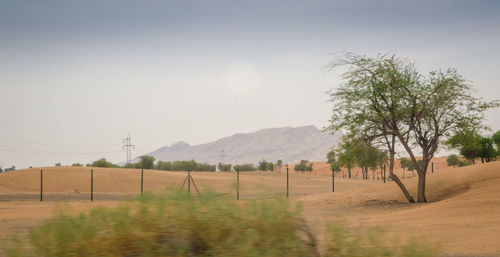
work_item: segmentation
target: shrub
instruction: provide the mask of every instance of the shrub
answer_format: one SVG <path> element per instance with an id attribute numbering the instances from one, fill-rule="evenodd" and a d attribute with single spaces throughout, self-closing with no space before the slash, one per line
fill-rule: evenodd
<path id="1" fill-rule="evenodd" d="M 241 165 L 236 165 L 232 168 L 234 168 L 234 170 L 245 171 L 255 171 L 258 169 L 252 164 L 243 164 Z"/>
<path id="2" fill-rule="evenodd" d="M 7 257 L 30 256 L 60 257 L 67 256 L 231 256 L 297 256 L 354 257 L 387 256 L 412 257 L 435 256 L 427 247 L 411 243 L 399 245 L 379 233 L 369 233 L 364 236 L 354 233 L 341 223 L 329 227 L 326 237 L 324 251 L 321 255 L 314 235 L 300 216 L 300 207 L 292 202 L 284 199 L 259 200 L 238 202 L 208 194 L 195 198 L 189 198 L 185 194 L 178 197 L 174 194 L 159 196 L 144 194 L 139 201 L 130 202 L 112 209 L 97 207 L 86 214 L 72 215 L 61 213 L 54 218 L 47 220 L 42 226 L 32 229 L 26 239 L 15 239 L 4 250 Z"/>

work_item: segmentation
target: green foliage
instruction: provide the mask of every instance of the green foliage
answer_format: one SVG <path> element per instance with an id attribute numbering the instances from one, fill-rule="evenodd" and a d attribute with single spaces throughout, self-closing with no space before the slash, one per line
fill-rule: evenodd
<path id="1" fill-rule="evenodd" d="M 17 243 L 5 250 L 7 256 L 43 256 L 47 257 L 86 256 L 279 256 L 313 256 L 317 250 L 313 237 L 304 222 L 299 217 L 299 207 L 284 199 L 255 201 L 240 203 L 211 195 L 204 195 L 199 198 L 177 198 L 173 195 L 159 197 L 145 196 L 141 202 L 124 205 L 114 209 L 94 208 L 87 214 L 72 216 L 63 213 L 52 219 L 48 220 L 40 227 L 33 229 L 29 236 L 29 248 Z M 304 236 L 304 232 L 309 233 L 311 236 Z"/>
<path id="2" fill-rule="evenodd" d="M 194 160 L 191 160 L 187 161 L 176 161 L 172 162 L 168 161 L 164 162 L 162 161 L 158 161 L 155 168 L 159 170 L 176 171 L 185 171 L 189 170 L 194 171 L 215 171 L 215 165 L 214 165 L 199 163 Z"/>
<path id="3" fill-rule="evenodd" d="M 295 171 L 299 171 L 304 172 L 302 171 L 307 171 L 311 172 L 313 167 L 313 164 L 308 162 L 307 160 L 301 160 L 299 164 L 295 165 L 294 168 Z"/>
<path id="4" fill-rule="evenodd" d="M 446 160 L 448 166 L 450 166 L 457 167 L 455 166 L 459 165 L 460 161 L 457 155 L 453 154 L 452 154 L 448 156 Z"/>
<path id="5" fill-rule="evenodd" d="M 241 165 L 236 165 L 232 168 L 234 168 L 234 170 L 245 171 L 255 171 L 258 169 L 252 164 L 243 164 Z"/>
<path id="6" fill-rule="evenodd" d="M 231 171 L 232 169 L 232 165 L 230 164 L 224 164 L 219 162 L 218 167 L 219 171 Z"/>
<path id="7" fill-rule="evenodd" d="M 155 158 L 151 156 L 149 156 L 144 155 L 139 157 L 139 159 L 140 159 L 138 163 L 139 163 L 141 169 L 152 169 L 154 168 L 154 164 Z"/>
<path id="8" fill-rule="evenodd" d="M 83 166 L 83 164 L 78 163 L 74 163 L 70 166 Z"/>
<path id="9" fill-rule="evenodd" d="M 428 164 L 434 156 L 443 137 L 449 137 L 458 130 L 484 127 L 482 123 L 485 111 L 490 108 L 495 108 L 499 106 L 498 101 L 486 102 L 474 97 L 472 86 L 454 69 L 432 71 L 427 75 L 419 74 L 414 64 L 396 56 L 379 55 L 375 58 L 349 53 L 332 63 L 329 67 L 347 66 L 347 70 L 342 76 L 345 83 L 330 92 L 331 100 L 333 106 L 330 129 L 335 131 L 342 129 L 347 137 L 354 138 L 363 135 L 371 142 L 376 141 L 385 143 L 392 157 L 394 153 L 394 139 L 406 150 L 417 170 L 417 174 L 421 179 L 418 186 L 418 202 L 426 202 L 425 191 L 425 181 Z M 423 156 L 423 164 L 418 166 L 414 157 L 416 152 Z M 413 198 L 407 197 L 410 202 Z"/>
<path id="10" fill-rule="evenodd" d="M 205 194 L 195 198 L 170 193 L 160 196 L 151 195 L 147 193 L 137 201 L 125 203 L 115 208 L 94 207 L 89 212 L 71 216 L 61 211 L 56 217 L 46 220 L 42 226 L 32 228 L 28 236 L 15 238 L 3 247 L 6 257 L 62 257 L 107 256 L 111 257 L 126 256 L 207 256 L 240 256 L 244 257 L 259 256 L 268 257 L 281 256 L 300 257 L 304 256 L 331 257 L 360 257 L 383 256 L 414 257 L 432 257 L 437 256 L 429 247 L 411 242 L 402 244 L 378 231 L 372 231 L 362 234 L 354 232 L 341 222 L 329 226 L 325 234 L 324 251 L 320 253 L 315 234 L 300 217 L 300 206 L 286 199 L 259 200 L 239 202 L 211 194 Z"/>
<path id="11" fill-rule="evenodd" d="M 340 172 L 341 170 L 341 166 L 336 162 L 334 162 L 330 164 L 330 166 L 331 170 L 335 172 Z"/>
<path id="12" fill-rule="evenodd" d="M 411 161 L 409 159 L 405 158 L 402 158 L 400 159 L 401 167 L 404 169 L 408 168 L 410 165 Z"/>
<path id="13" fill-rule="evenodd" d="M 274 169 L 274 164 L 272 162 L 268 162 L 265 160 L 261 161 L 259 161 L 258 168 L 257 166 L 258 170 L 265 171 L 273 171 Z"/>
<path id="14" fill-rule="evenodd" d="M 481 138 L 479 134 L 471 130 L 467 130 L 463 131 L 459 131 L 446 141 L 445 144 L 450 148 L 459 150 L 460 154 L 465 158 L 473 163 L 475 162 L 475 158 L 480 157 L 481 145 L 479 144 L 480 138 Z"/>
<path id="15" fill-rule="evenodd" d="M 278 170 L 280 173 L 283 166 L 283 161 L 282 160 L 278 160 L 276 163 L 276 165 L 278 169 Z"/>
<path id="16" fill-rule="evenodd" d="M 492 160 L 496 155 L 497 153 L 493 146 L 493 140 L 490 138 L 481 136 L 479 139 L 478 143 L 480 146 L 479 157 L 481 157 L 482 162 L 488 162 Z"/>
<path id="17" fill-rule="evenodd" d="M 373 229 L 363 234 L 354 232 L 346 226 L 344 222 L 337 222 L 337 224 L 328 226 L 326 236 L 327 245 L 325 253 L 321 256 L 328 257 L 376 257 L 381 256 L 392 257 L 425 257 L 438 256 L 436 249 L 426 245 L 417 243 L 413 240 L 409 239 L 407 243 L 402 243 L 397 239 L 391 238 L 385 234 L 383 230 L 377 229 Z"/>
<path id="18" fill-rule="evenodd" d="M 60 167 L 61 165 L 61 163 L 56 163 L 55 165 L 56 167 Z"/>
<path id="19" fill-rule="evenodd" d="M 498 131 L 494 133 L 491 138 L 495 144 L 496 145 L 497 155 L 497 156 L 500 155 L 500 131 Z"/>
<path id="20" fill-rule="evenodd" d="M 101 159 L 94 161 L 92 164 L 88 164 L 87 166 L 92 167 L 113 167 L 117 166 L 113 164 L 112 163 L 107 161 L 105 158 L 101 158 Z"/>
<path id="21" fill-rule="evenodd" d="M 331 150 L 331 151 L 327 153 L 327 163 L 330 163 L 331 164 L 335 162 L 336 161 L 335 150 Z"/>

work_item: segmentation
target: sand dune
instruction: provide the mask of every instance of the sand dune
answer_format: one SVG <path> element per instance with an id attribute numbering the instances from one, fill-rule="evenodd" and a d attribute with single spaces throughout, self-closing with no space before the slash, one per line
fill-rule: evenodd
<path id="1" fill-rule="evenodd" d="M 290 174 L 290 190 L 291 198 L 303 203 L 303 216 L 318 232 L 323 231 L 327 223 L 336 221 L 337 216 L 346 219 L 351 226 L 359 230 L 380 226 L 387 230 L 391 236 L 403 239 L 415 234 L 416 239 L 440 245 L 444 253 L 473 255 L 482 254 L 500 255 L 500 161 L 459 168 L 442 168 L 428 174 L 427 195 L 430 204 L 407 204 L 400 190 L 393 182 L 383 183 L 379 180 L 336 179 L 336 193 L 331 193 L 331 179 L 327 170 L 321 173 L 321 168 L 328 168 L 327 164 L 317 165 L 316 173 L 306 174 Z M 1 240 L 12 234 L 25 231 L 31 226 L 39 224 L 46 218 L 52 216 L 52 211 L 60 205 L 58 195 L 67 200 L 80 200 L 64 202 L 74 211 L 82 211 L 96 205 L 113 206 L 118 203 L 112 195 L 134 195 L 140 191 L 140 171 L 119 169 L 95 169 L 94 177 L 97 203 L 88 201 L 90 172 L 88 168 L 51 167 L 43 169 L 48 201 L 41 203 L 36 201 L 39 190 L 39 169 L 30 169 L 0 174 L 0 229 L 5 232 L 0 235 Z M 241 173 L 241 199 L 272 196 L 270 192 L 260 193 L 263 186 L 284 196 L 286 181 L 285 173 L 257 172 Z M 234 193 L 235 173 L 194 172 L 193 176 L 200 190 L 214 189 L 218 192 L 230 195 Z M 167 185 L 179 186 L 185 178 L 186 172 L 171 172 L 148 170 L 144 172 L 145 190 L 160 191 Z M 417 178 L 409 178 L 404 181 L 412 195 L 416 195 Z M 29 199 L 15 199 L 20 195 L 28 195 Z M 70 198 L 76 195 L 83 198 Z"/>

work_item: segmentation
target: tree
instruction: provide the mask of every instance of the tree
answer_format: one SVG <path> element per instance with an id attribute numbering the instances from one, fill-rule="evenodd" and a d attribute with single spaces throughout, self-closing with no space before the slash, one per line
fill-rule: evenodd
<path id="1" fill-rule="evenodd" d="M 230 164 L 224 164 L 220 162 L 219 163 L 218 165 L 219 171 L 231 171 L 232 167 L 232 165 Z"/>
<path id="2" fill-rule="evenodd" d="M 61 165 L 61 163 L 56 163 L 55 165 L 56 167 L 60 167 Z"/>
<path id="3" fill-rule="evenodd" d="M 479 153 L 479 157 L 481 157 L 481 160 L 483 164 L 486 160 L 486 162 L 490 162 L 496 155 L 496 151 L 493 146 L 493 141 L 491 138 L 480 136 L 479 140 L 478 138 L 478 143 L 480 147 Z"/>
<path id="4" fill-rule="evenodd" d="M 397 183 L 409 202 L 414 202 L 413 198 L 406 189 L 404 185 L 393 172 L 393 168 L 396 140 L 406 150 L 419 176 L 417 202 L 427 202 L 425 191 L 427 169 L 430 162 L 444 137 L 448 137 L 459 129 L 481 127 L 485 110 L 498 106 L 498 102 L 486 102 L 472 96 L 472 86 L 454 69 L 433 71 L 425 76 L 416 71 L 413 64 L 404 59 L 394 56 L 389 57 L 382 55 L 372 58 L 360 55 L 347 54 L 343 57 L 330 64 L 330 67 L 348 66 L 348 71 L 344 73 L 342 77 L 346 81 L 340 88 L 330 91 L 331 99 L 333 103 L 333 112 L 330 129 L 335 130 L 344 129 L 349 137 L 361 131 L 365 135 L 386 144 L 390 157 L 390 177 Z M 416 151 L 422 154 L 421 165 L 417 165 Z"/>
<path id="5" fill-rule="evenodd" d="M 403 169 L 403 179 L 405 176 L 405 169 L 408 168 L 409 162 L 408 164 L 409 160 L 406 158 L 401 158 L 400 161 L 401 168 Z"/>
<path id="6" fill-rule="evenodd" d="M 101 159 L 95 161 L 91 164 L 86 166 L 95 167 L 113 167 L 113 164 L 112 163 L 107 161 L 105 158 L 101 158 Z"/>
<path id="7" fill-rule="evenodd" d="M 144 155 L 139 157 L 140 160 L 139 161 L 140 167 L 143 169 L 152 169 L 154 168 L 154 164 L 155 158 L 151 156 Z"/>
<path id="8" fill-rule="evenodd" d="M 450 166 L 457 167 L 455 166 L 459 165 L 460 161 L 457 155 L 453 154 L 452 154 L 448 156 L 446 160 L 448 166 Z"/>
<path id="9" fill-rule="evenodd" d="M 352 177 L 351 170 L 355 165 L 356 164 L 356 160 L 355 145 L 354 145 L 348 140 L 343 140 L 340 146 L 337 150 L 337 155 L 338 159 L 337 162 L 339 166 L 343 166 L 347 168 L 348 172 L 348 176 L 349 180 Z"/>
<path id="10" fill-rule="evenodd" d="M 243 164 L 241 165 L 236 165 L 232 168 L 234 168 L 234 170 L 245 171 L 255 171 L 258 169 L 252 164 Z"/>
<path id="11" fill-rule="evenodd" d="M 281 173 L 281 172 L 283 165 L 283 161 L 282 160 L 278 160 L 276 163 L 276 167 L 277 167 L 279 172 Z"/>
<path id="12" fill-rule="evenodd" d="M 491 138 L 495 144 L 496 146 L 497 156 L 499 156 L 500 154 L 500 130 L 496 132 L 492 135 L 492 137 Z"/>
<path id="13" fill-rule="evenodd" d="M 308 161 L 306 160 L 301 160 L 300 163 L 295 165 L 294 168 L 295 171 L 299 171 L 301 172 L 308 171 L 312 171 L 312 163 L 308 165 Z"/>
<path id="14" fill-rule="evenodd" d="M 479 143 L 480 139 L 480 135 L 473 130 L 466 130 L 460 131 L 458 131 L 444 143 L 450 148 L 459 150 L 460 154 L 465 158 L 475 164 L 475 159 L 480 156 L 481 147 Z"/>
<path id="15" fill-rule="evenodd" d="M 331 164 L 335 162 L 336 160 L 335 154 L 335 150 L 331 150 L 331 151 L 327 153 L 327 163 Z"/>
<path id="16" fill-rule="evenodd" d="M 74 163 L 70 166 L 83 166 L 83 164 L 78 163 Z"/>
<path id="17" fill-rule="evenodd" d="M 258 165 L 258 170 L 265 171 L 273 171 L 274 169 L 274 164 L 272 162 L 268 162 L 264 160 L 262 161 L 260 161 Z"/>

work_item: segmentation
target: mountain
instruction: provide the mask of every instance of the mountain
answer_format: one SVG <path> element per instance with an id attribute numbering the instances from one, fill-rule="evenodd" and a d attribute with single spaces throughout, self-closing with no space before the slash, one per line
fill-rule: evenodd
<path id="1" fill-rule="evenodd" d="M 281 159 L 285 163 L 296 163 L 303 159 L 313 161 L 322 161 L 326 160 L 326 155 L 332 147 L 337 145 L 341 138 L 340 134 L 331 135 L 318 129 L 314 126 L 310 125 L 311 126 L 274 128 L 263 129 L 252 133 L 241 133 L 226 137 L 209 143 L 192 146 L 182 141 L 176 143 L 170 146 L 164 146 L 148 154 L 158 160 L 166 161 L 187 160 L 195 159 L 198 162 L 215 164 L 224 159 L 226 163 L 236 164 L 251 163 L 255 164 L 262 160 L 275 161 Z"/>

